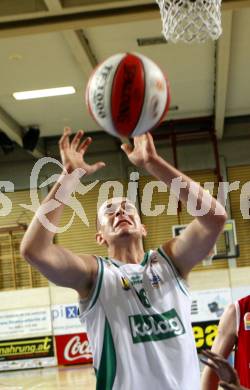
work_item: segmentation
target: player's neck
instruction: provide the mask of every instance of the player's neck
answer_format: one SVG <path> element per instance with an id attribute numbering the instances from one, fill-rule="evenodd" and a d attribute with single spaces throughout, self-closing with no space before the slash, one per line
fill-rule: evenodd
<path id="1" fill-rule="evenodd" d="M 124 245 L 120 244 L 119 246 L 117 245 L 110 245 L 108 249 L 108 253 L 109 257 L 113 258 L 125 263 L 140 263 L 143 259 L 144 255 L 144 251 L 142 243 L 142 241 L 137 242 L 133 241 L 129 243 L 124 241 Z"/>

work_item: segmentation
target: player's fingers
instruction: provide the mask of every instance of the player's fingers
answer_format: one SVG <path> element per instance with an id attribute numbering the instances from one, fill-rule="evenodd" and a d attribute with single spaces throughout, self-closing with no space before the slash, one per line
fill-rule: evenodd
<path id="1" fill-rule="evenodd" d="M 214 353 L 212 351 L 206 350 L 204 354 L 206 356 L 210 358 L 208 359 L 211 359 L 217 363 L 221 363 L 220 364 L 228 366 L 228 363 L 226 359 L 225 358 Z"/>
<path id="2" fill-rule="evenodd" d="M 212 356 L 216 358 L 220 355 L 218 355 L 216 354 L 210 350 L 206 349 L 207 350 L 203 350 L 202 353 Z"/>
<path id="3" fill-rule="evenodd" d="M 133 147 L 131 145 L 127 144 L 123 144 L 122 143 L 121 148 L 125 153 L 127 155 L 128 155 L 133 151 Z"/>
<path id="4" fill-rule="evenodd" d="M 218 359 L 218 355 L 215 354 L 209 350 L 202 350 L 201 352 L 203 355 L 212 359 Z"/>
<path id="5" fill-rule="evenodd" d="M 150 143 L 154 143 L 153 137 L 151 133 L 149 132 L 147 132 L 146 135 L 147 139 Z"/>
<path id="6" fill-rule="evenodd" d="M 200 361 L 205 365 L 215 370 L 217 370 L 219 368 L 214 362 L 202 359 L 201 357 L 200 360 Z"/>
<path id="7" fill-rule="evenodd" d="M 237 388 L 234 384 L 230 384 L 226 382 L 222 381 L 218 383 L 220 384 L 219 385 L 224 389 L 229 390 L 237 390 Z"/>
<path id="8" fill-rule="evenodd" d="M 205 365 L 210 367 L 211 368 L 215 368 L 212 366 L 213 365 L 209 363 L 208 360 L 207 360 L 200 358 L 199 360 Z"/>
<path id="9" fill-rule="evenodd" d="M 71 148 L 75 149 L 75 150 L 77 149 L 82 137 L 84 133 L 83 130 L 79 130 L 75 135 L 72 140 L 71 143 Z"/>
<path id="10" fill-rule="evenodd" d="M 146 139 L 146 135 L 144 134 L 137 136 L 134 137 L 134 145 L 136 146 L 140 146 L 141 142 L 145 139 Z"/>
<path id="11" fill-rule="evenodd" d="M 71 131 L 72 130 L 68 127 L 66 127 L 65 126 L 64 131 L 59 141 L 59 144 L 60 148 L 64 149 L 65 148 L 69 146 L 69 135 Z"/>
<path id="12" fill-rule="evenodd" d="M 203 356 L 207 357 L 211 357 L 212 355 L 206 350 L 202 350 L 201 353 Z"/>
<path id="13" fill-rule="evenodd" d="M 106 164 L 105 163 L 100 161 L 101 162 L 98 162 L 90 166 L 91 168 L 91 173 L 94 173 L 100 169 L 104 168 Z"/>
<path id="14" fill-rule="evenodd" d="M 89 146 L 92 142 L 92 139 L 93 138 L 89 137 L 87 138 L 82 142 L 78 148 L 78 150 L 79 152 L 84 154 L 88 148 Z"/>
<path id="15" fill-rule="evenodd" d="M 139 136 L 135 136 L 133 139 L 134 143 L 134 145 L 138 145 L 139 141 Z"/>

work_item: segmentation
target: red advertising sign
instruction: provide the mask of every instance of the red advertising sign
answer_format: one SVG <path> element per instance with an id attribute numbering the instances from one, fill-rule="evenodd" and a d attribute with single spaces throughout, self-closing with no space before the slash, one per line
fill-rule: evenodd
<path id="1" fill-rule="evenodd" d="M 58 362 L 59 365 L 69 365 L 83 363 L 92 363 L 92 355 L 90 351 L 90 348 L 86 333 L 82 333 L 78 334 L 60 335 L 55 337 L 56 341 L 56 346 Z"/>

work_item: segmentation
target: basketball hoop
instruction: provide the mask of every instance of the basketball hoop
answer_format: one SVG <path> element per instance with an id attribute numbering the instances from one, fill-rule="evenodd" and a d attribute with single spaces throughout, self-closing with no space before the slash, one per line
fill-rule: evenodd
<path id="1" fill-rule="evenodd" d="M 203 42 L 210 38 L 214 40 L 218 39 L 222 32 L 221 21 L 221 0 L 156 0 L 156 2 L 159 6 L 160 10 L 163 27 L 162 32 L 166 40 L 174 42 L 182 41 L 190 43 L 193 42 Z"/>

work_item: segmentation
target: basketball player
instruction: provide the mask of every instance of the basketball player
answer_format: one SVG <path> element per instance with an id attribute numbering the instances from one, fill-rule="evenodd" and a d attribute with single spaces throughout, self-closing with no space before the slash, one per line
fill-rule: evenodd
<path id="1" fill-rule="evenodd" d="M 219 383 L 220 387 L 221 387 L 226 390 L 249 390 L 245 387 L 241 387 L 239 379 L 237 372 L 230 364 L 227 360 L 216 354 L 210 351 L 202 351 L 202 354 L 206 357 L 210 359 L 208 360 L 200 359 L 204 364 L 212 369 L 217 375 L 221 381 Z"/>
<path id="2" fill-rule="evenodd" d="M 221 317 L 218 330 L 218 334 L 214 341 L 212 348 L 212 352 L 216 353 L 222 357 L 227 358 L 235 346 L 235 368 L 239 376 L 240 384 L 250 389 L 250 295 L 239 300 L 234 304 L 229 305 Z M 218 377 L 214 371 L 210 367 L 206 367 L 203 372 L 202 379 L 202 390 L 217 390 L 218 386 Z"/>
<path id="3" fill-rule="evenodd" d="M 190 300 L 185 281 L 192 268 L 206 256 L 214 245 L 226 221 L 226 214 L 224 208 L 196 183 L 173 167 L 157 154 L 151 134 L 147 133 L 134 138 L 134 147 L 124 144 L 120 147 L 134 165 L 145 169 L 148 173 L 170 186 L 175 180 L 179 185 L 176 192 L 183 204 L 197 204 L 197 210 L 205 205 L 207 210 L 206 214 L 195 218 L 180 236 L 162 244 L 158 250 L 144 251 L 143 240 L 147 233 L 146 228 L 142 223 L 134 204 L 125 198 L 111 200 L 104 203 L 98 211 L 97 230 L 96 238 L 98 243 L 108 248 L 108 259 L 88 254 L 79 255 L 53 243 L 54 234 L 43 227 L 39 220 L 39 210 L 33 219 L 22 241 L 21 252 L 24 257 L 50 280 L 58 285 L 73 288 L 78 292 L 80 299 L 80 320 L 85 320 L 92 350 L 97 379 L 97 390 L 150 390 L 154 389 L 175 390 L 199 390 L 199 367 L 190 319 Z M 62 162 L 69 174 L 63 173 L 42 204 L 55 199 L 59 187 L 65 185 L 69 192 L 74 192 L 80 169 L 90 176 L 105 165 L 102 161 L 91 165 L 87 164 L 84 158 L 87 149 L 91 141 L 90 137 L 81 142 L 83 132 L 79 130 L 70 143 L 69 137 L 70 129 L 66 128 L 59 143 Z M 54 224 L 58 225 L 63 209 L 63 204 L 56 209 L 47 213 L 47 217 Z"/>

